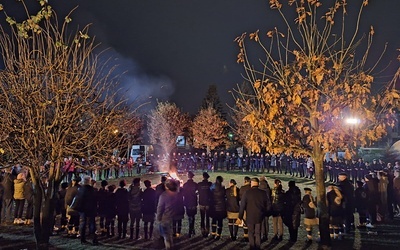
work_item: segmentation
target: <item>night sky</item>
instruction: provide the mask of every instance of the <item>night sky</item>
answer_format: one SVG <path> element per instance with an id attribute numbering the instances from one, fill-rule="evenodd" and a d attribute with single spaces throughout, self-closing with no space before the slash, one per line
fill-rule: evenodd
<path id="1" fill-rule="evenodd" d="M 197 112 L 210 84 L 217 85 L 222 103 L 232 103 L 232 96 L 227 92 L 242 82 L 242 67 L 235 62 L 238 48 L 233 40 L 244 32 L 252 32 L 258 29 L 265 31 L 272 29 L 280 22 L 276 12 L 270 10 L 267 0 L 108 0 L 49 0 L 51 4 L 60 12 L 64 12 L 79 4 L 79 8 L 74 12 L 73 20 L 78 23 L 93 23 L 91 31 L 104 48 L 110 48 L 108 55 L 112 55 L 121 66 L 121 71 L 129 71 L 123 78 L 123 84 L 132 100 L 139 96 L 144 100 L 169 100 L 175 103 L 185 111 L 193 114 Z M 388 41 L 388 48 L 383 66 L 397 57 L 396 48 L 400 48 L 400 0 L 372 0 L 366 10 L 363 20 L 362 32 L 367 33 L 371 24 L 375 30 L 374 51 L 379 51 Z M 376 80 L 383 81 L 384 77 L 390 75 L 398 66 L 394 63 Z"/>

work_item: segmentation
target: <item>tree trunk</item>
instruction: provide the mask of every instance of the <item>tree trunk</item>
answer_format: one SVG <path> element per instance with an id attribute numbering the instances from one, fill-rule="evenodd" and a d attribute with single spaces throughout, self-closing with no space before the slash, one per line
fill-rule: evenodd
<path id="1" fill-rule="evenodd" d="M 40 250 L 45 249 L 49 249 L 49 242 L 50 236 L 52 232 L 54 224 L 54 214 L 56 199 L 53 197 L 47 197 L 45 190 L 40 187 L 34 185 L 34 219 L 33 217 L 34 225 L 34 234 L 36 242 L 36 249 Z"/>
<path id="2" fill-rule="evenodd" d="M 314 159 L 315 169 L 316 186 L 317 200 L 317 205 L 319 213 L 319 222 L 320 240 L 320 244 L 323 248 L 331 246 L 331 240 L 329 230 L 329 217 L 328 210 L 326 202 L 326 193 L 324 173 L 323 162 L 323 153 L 320 149 L 317 153 L 314 149 L 314 153 L 316 153 L 313 158 Z"/>

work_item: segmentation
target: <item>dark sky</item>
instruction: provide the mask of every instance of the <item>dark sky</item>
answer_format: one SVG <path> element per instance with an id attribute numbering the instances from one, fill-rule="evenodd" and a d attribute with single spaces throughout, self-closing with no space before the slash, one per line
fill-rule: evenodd
<path id="1" fill-rule="evenodd" d="M 123 79 L 123 84 L 129 88 L 128 92 L 131 98 L 140 95 L 145 100 L 157 99 L 173 101 L 186 112 L 194 113 L 198 110 L 210 84 L 216 84 L 222 103 L 232 103 L 232 96 L 227 92 L 243 81 L 241 75 L 242 67 L 235 62 L 239 47 L 232 41 L 243 32 L 252 32 L 258 29 L 262 31 L 270 30 L 280 22 L 276 12 L 270 10 L 267 0 L 111 0 L 49 0 L 60 11 L 66 11 L 79 4 L 79 8 L 74 13 L 74 20 L 80 23 L 93 23 L 91 31 L 105 47 L 110 47 L 110 54 L 117 58 L 123 70 L 129 70 Z M 385 43 L 389 43 L 384 65 L 397 57 L 396 48 L 400 48 L 400 14 L 400 0 L 373 0 L 366 10 L 362 28 L 364 33 L 369 31 L 370 24 L 375 26 L 375 51 L 379 51 Z M 397 66 L 393 64 L 382 76 L 389 75 Z M 357 13 L 351 12 L 351 17 Z"/>

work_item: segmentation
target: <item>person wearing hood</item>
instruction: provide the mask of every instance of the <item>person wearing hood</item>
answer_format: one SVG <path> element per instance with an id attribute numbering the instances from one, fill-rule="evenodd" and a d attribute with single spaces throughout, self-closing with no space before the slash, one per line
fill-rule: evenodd
<path id="1" fill-rule="evenodd" d="M 22 216 L 25 202 L 24 189 L 26 178 L 24 173 L 19 173 L 14 181 L 14 193 L 13 197 L 15 202 L 14 219 L 14 224 L 23 224 L 25 220 L 22 220 Z"/>

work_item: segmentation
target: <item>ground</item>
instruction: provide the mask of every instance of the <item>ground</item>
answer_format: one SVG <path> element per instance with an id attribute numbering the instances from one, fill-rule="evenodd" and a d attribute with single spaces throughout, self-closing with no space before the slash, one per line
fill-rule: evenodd
<path id="1" fill-rule="evenodd" d="M 400 218 L 393 221 L 380 224 L 374 231 L 369 233 L 364 229 L 358 230 L 353 234 L 340 241 L 333 241 L 331 249 L 383 249 L 388 250 L 393 249 L 397 249 L 400 244 Z M 159 236 L 156 228 L 152 240 L 142 240 L 135 241 L 128 239 L 107 238 L 103 237 L 99 238 L 100 246 L 81 245 L 79 239 L 71 239 L 66 237 L 65 233 L 59 233 L 59 235 L 52 236 L 50 240 L 51 249 L 94 249 L 143 249 L 156 250 L 163 249 L 163 242 L 159 240 Z M 201 250 L 205 249 L 214 250 L 223 250 L 248 249 L 247 243 L 239 241 L 244 231 L 239 228 L 239 240 L 234 242 L 229 239 L 229 233 L 226 219 L 224 222 L 222 239 L 218 241 L 213 240 L 209 238 L 203 238 L 199 233 L 199 216 L 197 216 L 195 229 L 197 229 L 195 237 L 188 238 L 187 234 L 188 228 L 187 217 L 183 222 L 182 236 L 175 240 L 176 249 L 183 250 Z M 32 226 L 0 225 L 0 249 L 35 249 L 33 231 Z M 318 249 L 318 245 L 315 241 L 310 244 L 305 242 L 306 233 L 303 225 L 299 229 L 299 240 L 294 244 L 288 243 L 288 232 L 285 226 L 283 242 L 275 242 L 271 241 L 272 233 L 269 234 L 269 240 L 262 244 L 262 249 Z M 301 189 L 307 186 L 315 190 L 314 181 L 312 180 L 296 178 L 283 175 L 267 174 L 267 179 L 271 186 L 274 179 L 279 177 L 282 181 L 284 189 L 287 189 L 287 182 L 294 179 Z M 239 172 L 229 173 L 217 172 L 219 173 L 210 173 L 210 180 L 214 181 L 216 176 L 220 175 L 224 177 L 224 184 L 227 185 L 230 179 L 234 179 L 238 182 L 238 186 L 242 185 L 244 175 L 252 177 L 256 175 L 249 173 L 243 173 Z M 159 183 L 160 175 L 156 174 L 150 175 L 141 175 L 142 181 L 149 179 L 155 184 Z M 195 181 L 201 181 L 201 172 L 196 172 Z M 131 183 L 132 177 L 127 177 L 127 182 Z M 110 183 L 117 183 L 119 180 L 110 180 Z M 186 176 L 180 176 L 185 182 Z M 272 232 L 272 228 L 270 225 L 270 232 Z"/>

